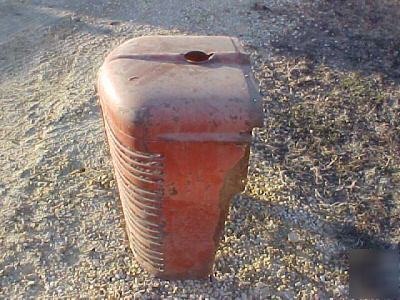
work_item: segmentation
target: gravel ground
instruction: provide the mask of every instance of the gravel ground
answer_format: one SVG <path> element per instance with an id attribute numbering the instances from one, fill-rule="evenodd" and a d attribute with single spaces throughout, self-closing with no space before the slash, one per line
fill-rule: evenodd
<path id="1" fill-rule="evenodd" d="M 348 298 L 347 250 L 360 247 L 398 249 L 400 198 L 400 111 L 400 39 L 400 1 L 339 1 L 276 0 L 272 1 L 231 1 L 69 0 L 0 0 L 0 90 L 1 108 L 0 131 L 0 298 L 67 298 L 202 299 L 305 299 Z M 256 76 L 260 82 L 266 112 L 265 127 L 255 131 L 246 191 L 234 199 L 215 265 L 215 272 L 208 281 L 162 281 L 152 278 L 139 268 L 127 246 L 109 156 L 104 145 L 104 137 L 98 104 L 93 88 L 97 71 L 107 51 L 129 38 L 153 34 L 219 34 L 239 36 L 252 56 Z"/>

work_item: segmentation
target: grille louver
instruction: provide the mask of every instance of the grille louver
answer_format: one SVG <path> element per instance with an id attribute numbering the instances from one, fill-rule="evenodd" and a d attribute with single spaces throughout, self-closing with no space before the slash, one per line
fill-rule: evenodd
<path id="1" fill-rule="evenodd" d="M 158 154 L 140 152 L 124 146 L 117 138 L 105 116 L 105 123 L 106 131 L 109 141 L 111 155 L 113 160 L 116 178 L 126 222 L 127 229 L 131 247 L 137 257 L 148 264 L 162 272 L 164 269 L 164 260 L 162 240 L 163 232 L 160 222 L 162 215 L 163 182 L 163 157 Z"/>

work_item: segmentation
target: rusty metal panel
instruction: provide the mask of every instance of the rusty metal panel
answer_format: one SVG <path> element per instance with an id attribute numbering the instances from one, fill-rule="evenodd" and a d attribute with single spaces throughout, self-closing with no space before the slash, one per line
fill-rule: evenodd
<path id="1" fill-rule="evenodd" d="M 257 87 L 252 76 L 249 59 L 236 39 L 229 37 L 187 36 L 151 36 L 129 40 L 110 53 L 99 72 L 98 88 L 108 140 L 131 247 L 139 263 L 149 272 L 163 278 L 184 279 L 204 278 L 211 272 L 215 254 L 232 196 L 243 190 L 246 177 L 252 128 L 262 126 L 262 109 Z"/>

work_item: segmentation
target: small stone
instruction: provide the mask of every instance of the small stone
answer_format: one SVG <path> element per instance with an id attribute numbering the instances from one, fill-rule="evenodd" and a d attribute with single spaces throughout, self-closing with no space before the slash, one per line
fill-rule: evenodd
<path id="1" fill-rule="evenodd" d="M 121 272 L 118 272 L 115 276 L 115 277 L 117 280 L 124 279 L 125 278 L 125 274 Z"/>
<path id="2" fill-rule="evenodd" d="M 258 296 L 262 299 L 264 299 L 270 296 L 270 291 L 268 287 L 265 283 L 261 282 L 258 282 L 256 285 L 256 296 Z"/>
<path id="3" fill-rule="evenodd" d="M 300 236 L 295 232 L 293 231 L 289 233 L 288 236 L 288 241 L 294 243 L 296 243 L 300 241 Z"/>
<path id="4" fill-rule="evenodd" d="M 277 276 L 280 277 L 284 276 L 285 274 L 285 270 L 286 269 L 282 268 L 278 270 L 280 271 L 277 272 Z"/>
<path id="5" fill-rule="evenodd" d="M 142 292 L 141 291 L 137 291 L 139 292 L 134 293 L 133 299 L 135 300 L 139 300 L 143 298 L 142 296 Z"/>
<path id="6" fill-rule="evenodd" d="M 28 286 L 32 286 L 35 285 L 35 281 L 28 281 L 27 284 Z"/>

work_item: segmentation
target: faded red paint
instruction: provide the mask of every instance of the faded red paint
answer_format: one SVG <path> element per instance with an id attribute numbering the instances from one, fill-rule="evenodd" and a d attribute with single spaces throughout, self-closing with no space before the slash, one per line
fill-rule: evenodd
<path id="1" fill-rule="evenodd" d="M 248 57 L 244 52 L 237 39 L 228 37 L 195 36 L 153 36 L 132 39 L 118 47 L 108 56 L 99 73 L 98 88 L 106 130 L 131 247 L 139 263 L 149 272 L 163 278 L 180 279 L 201 279 L 211 273 L 215 254 L 223 228 L 224 222 L 232 196 L 243 190 L 247 172 L 248 157 L 252 128 L 262 126 L 262 111 L 257 86 L 254 82 Z"/>

